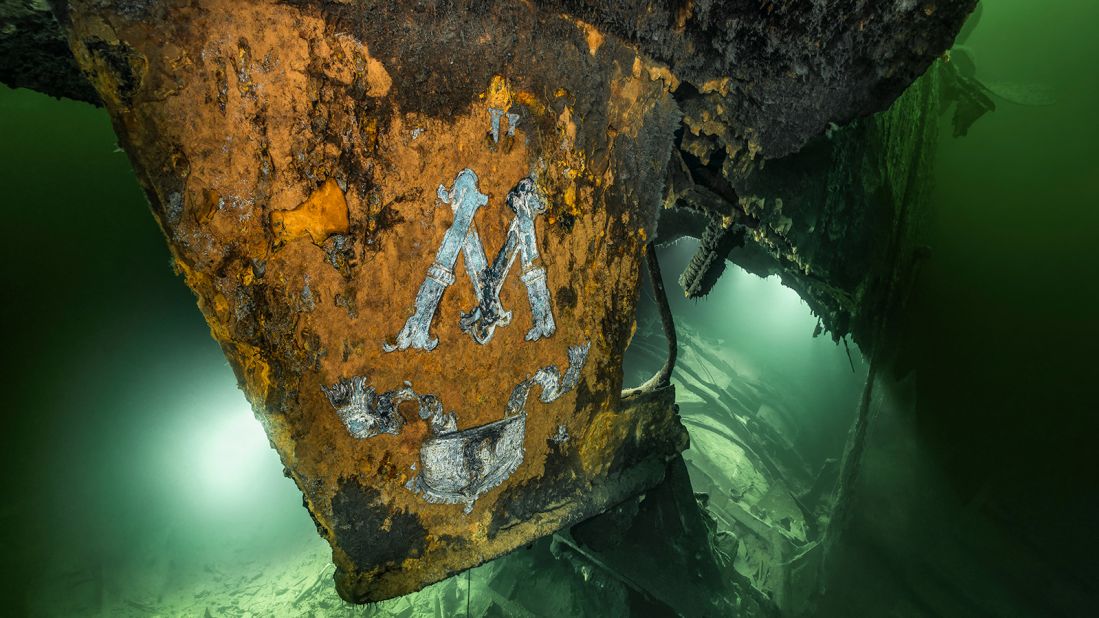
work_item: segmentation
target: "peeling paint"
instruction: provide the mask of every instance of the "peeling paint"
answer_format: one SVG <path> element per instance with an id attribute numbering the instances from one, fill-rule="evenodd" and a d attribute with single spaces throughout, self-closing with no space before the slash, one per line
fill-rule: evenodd
<path id="1" fill-rule="evenodd" d="M 549 403 L 559 398 L 564 394 L 575 388 L 579 380 L 581 370 L 586 362 L 591 345 L 590 341 L 582 345 L 570 346 L 568 350 L 569 365 L 563 377 L 555 364 L 540 369 L 532 376 L 519 384 L 514 388 L 507 404 L 507 414 L 516 414 L 524 409 L 530 391 L 535 385 L 543 387 L 540 399 L 543 403 Z"/>
<path id="2" fill-rule="evenodd" d="M 415 313 L 406 322 L 393 344 L 386 343 L 382 346 L 386 352 L 406 349 L 410 347 L 430 351 L 438 345 L 438 339 L 430 335 L 430 327 L 437 307 L 446 289 L 455 280 L 453 271 L 459 251 L 466 250 L 466 269 L 477 288 L 476 273 L 481 272 L 476 267 L 478 263 L 484 264 L 483 249 L 476 253 L 481 246 L 479 240 L 472 244 L 470 237 L 474 216 L 479 208 L 487 203 L 488 197 L 479 191 L 477 184 L 478 178 L 475 172 L 467 168 L 457 174 L 449 192 L 440 184 L 437 193 L 440 201 L 451 206 L 454 211 L 454 221 L 447 231 L 415 299 Z M 476 232 L 472 230 L 473 238 L 477 239 Z"/>
<path id="3" fill-rule="evenodd" d="M 554 444 L 563 444 L 567 442 L 570 438 L 569 434 L 565 425 L 558 425 L 556 433 L 550 438 L 550 442 Z"/>
<path id="4" fill-rule="evenodd" d="M 503 308 L 499 296 L 501 287 L 516 257 L 520 257 L 523 272 L 521 279 L 527 289 L 534 325 L 527 333 L 526 340 L 531 341 L 550 336 L 556 331 L 544 269 L 533 264 L 539 256 L 534 218 L 546 211 L 546 205 L 532 178 L 528 177 L 521 180 L 507 195 L 506 203 L 516 216 L 510 225 L 505 242 L 490 267 L 479 276 L 478 306 L 463 314 L 460 320 L 460 328 L 480 344 L 486 344 L 491 340 L 497 325 L 503 326 L 510 323 L 511 313 Z"/>
<path id="5" fill-rule="evenodd" d="M 506 119 L 507 123 L 506 135 L 510 137 L 514 137 L 520 118 L 519 114 L 510 111 L 510 109 L 506 111 L 500 108 L 490 107 L 488 111 L 490 115 L 490 132 L 494 143 L 499 143 L 502 126 L 501 119 Z"/>
<path id="6" fill-rule="evenodd" d="M 505 480 L 517 469 L 524 459 L 524 443 L 527 417 L 525 413 L 469 429 L 440 434 L 425 440 L 420 451 L 422 470 L 416 479 L 412 489 L 430 503 L 465 503 L 465 513 L 471 512 L 476 499 Z"/>
<path id="7" fill-rule="evenodd" d="M 353 437 L 360 440 L 386 433 L 398 436 L 405 421 L 396 409 L 399 404 L 408 401 L 416 401 L 419 405 L 419 415 L 421 419 L 431 419 L 432 426 L 447 428 L 456 424 L 456 418 L 443 412 L 441 402 L 433 395 L 419 395 L 407 383 L 404 387 L 379 394 L 367 382 L 365 376 L 357 376 L 350 379 L 342 379 L 335 385 L 321 388 L 335 409 L 341 421 Z"/>
<path id="8" fill-rule="evenodd" d="M 540 369 L 531 377 L 515 387 L 506 407 L 504 419 L 459 431 L 453 426 L 440 430 L 433 427 L 433 435 L 424 441 L 420 448 L 421 472 L 404 486 L 431 503 L 465 503 L 465 514 L 471 512 L 476 499 L 508 478 L 524 461 L 527 412 L 525 408 L 528 393 L 534 385 L 542 386 L 541 402 L 550 403 L 575 388 L 591 347 L 588 342 L 582 345 L 569 347 L 569 365 L 563 377 L 557 367 L 552 365 Z M 563 442 L 569 438 L 561 425 L 556 435 L 564 434 Z"/>
<path id="9" fill-rule="evenodd" d="M 438 339 L 430 334 L 431 325 L 444 292 L 455 281 L 454 268 L 460 251 L 464 255 L 465 269 L 478 298 L 478 305 L 460 316 L 459 327 L 479 344 L 487 344 L 492 338 L 496 328 L 510 323 L 512 314 L 503 307 L 499 297 L 501 288 L 516 258 L 520 258 L 522 270 L 520 278 L 527 290 L 534 324 L 526 335 L 526 340 L 533 341 L 553 335 L 556 329 L 544 268 L 534 265 L 539 256 L 534 219 L 547 210 L 545 201 L 531 177 L 524 178 L 507 194 L 506 203 L 514 215 L 504 243 L 490 267 L 487 263 L 483 246 L 473 222 L 477 210 L 488 202 L 487 196 L 479 191 L 477 174 L 468 168 L 459 173 L 449 191 L 441 184 L 437 192 L 440 201 L 451 206 L 454 211 L 454 221 L 448 229 L 415 299 L 415 312 L 406 322 L 393 344 L 383 343 L 383 349 L 388 352 L 410 348 L 433 350 L 438 344 Z"/>
<path id="10" fill-rule="evenodd" d="M 497 108 L 489 108 L 490 120 L 490 130 L 494 144 L 499 142 L 501 126 L 501 118 L 504 113 L 504 110 Z"/>

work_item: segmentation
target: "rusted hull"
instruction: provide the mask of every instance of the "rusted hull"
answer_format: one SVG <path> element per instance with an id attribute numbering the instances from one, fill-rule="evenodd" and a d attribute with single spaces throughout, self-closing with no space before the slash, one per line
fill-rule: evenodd
<path id="1" fill-rule="evenodd" d="M 369 9 L 359 4 L 200 0 L 196 2 L 70 2 L 64 20 L 74 53 L 109 109 L 182 273 L 317 525 L 332 546 L 342 596 L 361 603 L 407 593 L 582 519 L 659 481 L 666 459 L 687 445 L 669 392 L 621 401 L 621 357 L 632 331 L 642 249 L 652 235 L 672 133 L 679 117 L 657 66 L 625 45 L 574 19 L 515 2 L 455 15 L 419 13 L 399 2 Z M 441 474 L 440 439 L 496 423 L 508 431 L 462 451 L 463 459 Z M 537 396 L 512 398 L 520 385 Z"/>

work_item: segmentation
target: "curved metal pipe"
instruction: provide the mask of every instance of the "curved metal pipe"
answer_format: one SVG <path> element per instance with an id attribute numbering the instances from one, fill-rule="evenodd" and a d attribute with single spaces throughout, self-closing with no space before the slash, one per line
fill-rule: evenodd
<path id="1" fill-rule="evenodd" d="M 663 329 L 668 345 L 668 355 L 662 368 L 651 378 L 638 387 L 631 389 L 627 389 L 622 392 L 622 397 L 649 392 L 669 386 L 676 362 L 678 351 L 677 337 L 674 322 L 663 281 L 654 243 L 650 241 L 646 246 L 646 261 L 654 294 L 660 315 Z"/>

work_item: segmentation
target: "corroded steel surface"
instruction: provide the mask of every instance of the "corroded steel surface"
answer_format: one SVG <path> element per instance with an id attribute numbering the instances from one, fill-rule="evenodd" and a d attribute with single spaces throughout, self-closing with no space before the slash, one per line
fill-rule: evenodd
<path id="1" fill-rule="evenodd" d="M 341 595 L 360 602 L 400 595 L 569 525 L 659 481 L 665 458 L 687 446 L 669 390 L 621 400 L 621 358 L 632 332 L 642 249 L 651 236 L 672 132 L 678 119 L 659 67 L 580 21 L 516 2 L 453 15 L 423 14 L 397 3 L 375 11 L 362 5 L 200 0 L 193 2 L 71 2 L 65 20 L 76 57 L 103 99 L 146 190 L 180 270 L 324 537 L 331 541 Z"/>

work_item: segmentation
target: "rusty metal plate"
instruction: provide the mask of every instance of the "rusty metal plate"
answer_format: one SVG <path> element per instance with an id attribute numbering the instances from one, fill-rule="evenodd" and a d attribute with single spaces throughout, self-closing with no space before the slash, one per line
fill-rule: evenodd
<path id="1" fill-rule="evenodd" d="M 359 603 L 404 594 L 582 519 L 659 481 L 665 458 L 686 446 L 669 391 L 622 400 L 621 357 L 631 335 L 643 246 L 651 236 L 676 113 L 657 66 L 580 22 L 518 3 L 455 15 L 360 5 L 201 0 L 187 3 L 71 2 L 66 17 L 75 54 L 104 99 L 166 235 L 177 264 L 318 526 L 332 546 L 340 594 Z"/>

